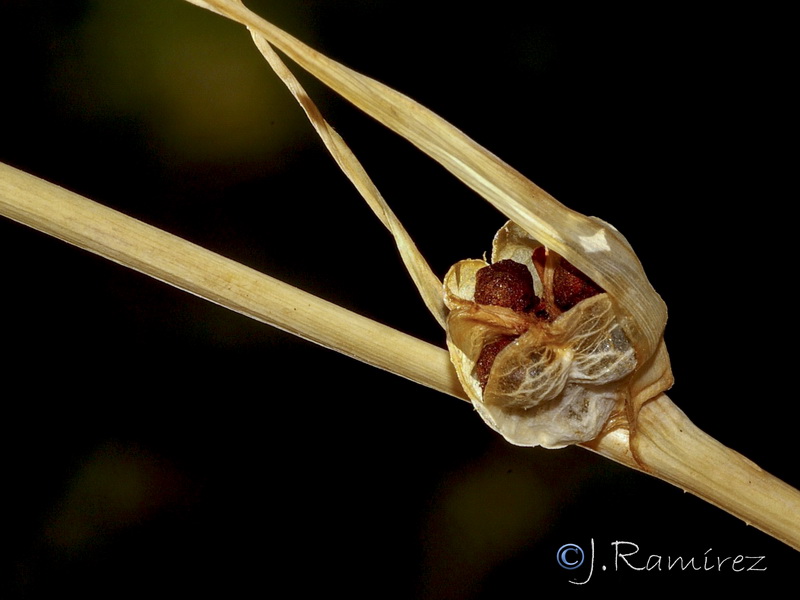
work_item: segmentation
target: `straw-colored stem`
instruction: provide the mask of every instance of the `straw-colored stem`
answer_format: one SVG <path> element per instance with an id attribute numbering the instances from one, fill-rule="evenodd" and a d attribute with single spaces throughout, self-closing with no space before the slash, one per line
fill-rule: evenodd
<path id="1" fill-rule="evenodd" d="M 720 443 L 694 425 L 689 419 L 664 393 L 643 405 L 639 414 L 635 441 L 636 459 L 631 455 L 629 432 L 624 429 L 618 429 L 585 446 L 613 460 L 648 473 L 690 492 L 800 551 L 800 492 L 762 469 L 744 456 Z"/>
<path id="2" fill-rule="evenodd" d="M 205 249 L 21 171 L 0 163 L 0 214 L 250 317 L 435 389 L 463 399 L 465 395 L 452 369 L 447 351 L 356 314 Z"/>
<path id="3" fill-rule="evenodd" d="M 461 399 L 467 399 L 453 372 L 447 351 L 360 316 L 188 242 L 28 174 L 0 163 L 0 214 L 258 320 L 270 324 L 373 365 Z M 669 482 L 704 499 L 800 551 L 800 493 L 701 431 L 663 394 L 644 405 L 639 415 L 635 444 L 638 463 L 631 453 L 628 430 L 618 428 L 585 447 L 616 461 Z"/>

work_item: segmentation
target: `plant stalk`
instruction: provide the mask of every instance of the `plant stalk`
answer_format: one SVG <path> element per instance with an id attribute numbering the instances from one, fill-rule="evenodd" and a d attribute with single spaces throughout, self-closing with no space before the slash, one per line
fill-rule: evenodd
<path id="1" fill-rule="evenodd" d="M 0 213 L 14 220 L 242 314 L 465 401 L 466 395 L 458 382 L 447 351 L 356 314 L 198 246 L 31 175 L 0 163 Z M 641 407 L 632 454 L 629 431 L 621 427 L 583 446 L 622 464 L 654 476 L 694 494 L 800 551 L 800 492 L 766 472 L 752 462 L 703 433 L 663 393 Z"/>
<path id="2" fill-rule="evenodd" d="M 156 228 L 0 162 L 0 213 L 14 220 L 242 314 L 367 363 L 461 399 L 466 398 L 445 351 L 433 345 L 371 320 Z"/>
<path id="3" fill-rule="evenodd" d="M 619 428 L 583 446 L 617 462 L 657 477 L 699 497 L 800 551 L 800 492 L 762 469 L 744 456 L 722 444 L 698 428 L 664 393 L 644 404 L 639 413 L 634 441 L 635 457 L 631 450 L 630 432 L 624 428 Z"/>

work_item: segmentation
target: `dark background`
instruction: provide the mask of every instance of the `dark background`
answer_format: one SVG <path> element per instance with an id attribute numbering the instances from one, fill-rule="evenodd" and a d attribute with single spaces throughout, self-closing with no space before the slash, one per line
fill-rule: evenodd
<path id="1" fill-rule="evenodd" d="M 78 591 L 83 597 L 269 594 L 289 587 L 292 596 L 344 593 L 351 597 L 446 599 L 532 598 L 544 590 L 584 593 L 606 587 L 757 591 L 795 582 L 798 553 L 689 494 L 577 448 L 554 451 L 510 447 L 488 429 L 466 404 L 301 341 L 4 219 L 0 221 L 4 358 L 4 512 L 5 596 L 37 598 Z M 748 11 L 701 14 L 694 9 L 622 9 L 545 4 L 340 0 L 265 0 L 247 5 L 323 52 L 408 94 L 447 118 L 572 208 L 610 221 L 627 236 L 671 311 L 666 335 L 677 383 L 669 395 L 702 429 L 794 486 L 800 486 L 796 455 L 797 423 L 794 220 L 797 125 L 788 83 L 796 73 L 783 27 L 787 15 Z M 389 325 L 440 345 L 444 336 L 418 299 L 387 234 L 334 164 L 243 28 L 180 0 L 66 1 L 0 1 L 0 43 L 4 91 L 0 97 L 0 159 Z M 482 255 L 504 218 L 428 159 L 307 77 L 302 79 L 325 115 L 350 144 L 440 276 L 457 260 Z M 651 554 L 692 557 L 765 556 L 766 572 L 639 572 L 612 565 L 614 540 L 639 544 L 638 566 Z M 568 584 L 587 575 L 558 568 L 554 553 L 567 542 L 588 548 L 593 538 L 597 555 L 594 577 L 585 587 Z"/>

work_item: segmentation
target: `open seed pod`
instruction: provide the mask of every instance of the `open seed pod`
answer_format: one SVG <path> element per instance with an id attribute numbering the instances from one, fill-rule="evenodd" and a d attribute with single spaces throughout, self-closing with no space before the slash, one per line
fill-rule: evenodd
<path id="1" fill-rule="evenodd" d="M 655 370 L 639 330 L 629 316 L 618 307 L 613 297 L 561 256 L 546 247 L 510 221 L 495 236 L 491 260 L 464 260 L 451 267 L 444 281 L 445 301 L 450 311 L 447 323 L 448 345 L 458 376 L 479 414 L 493 428 L 514 444 L 555 448 L 596 439 L 604 431 L 621 425 L 633 429 L 637 406 L 670 386 L 672 378 L 662 340 Z"/>

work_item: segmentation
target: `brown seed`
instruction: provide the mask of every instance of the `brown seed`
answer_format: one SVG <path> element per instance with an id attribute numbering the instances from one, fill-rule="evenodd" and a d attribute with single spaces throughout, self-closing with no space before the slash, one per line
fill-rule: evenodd
<path id="1" fill-rule="evenodd" d="M 538 304 L 539 300 L 534 293 L 533 280 L 531 273 L 525 265 L 506 259 L 480 269 L 476 274 L 475 301 L 480 304 L 507 307 L 519 312 L 524 311 L 534 304 Z"/>
<path id="2" fill-rule="evenodd" d="M 562 258 L 554 271 L 553 285 L 554 303 L 563 311 L 567 311 L 581 301 L 585 299 L 604 292 L 604 290 L 569 262 Z"/>

